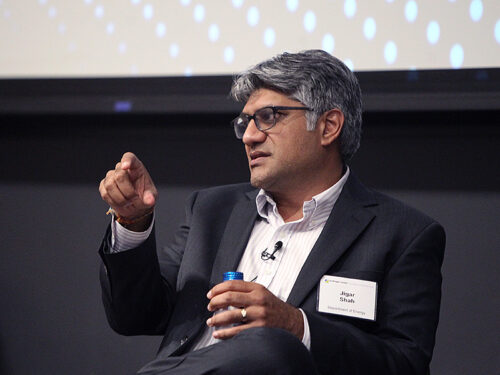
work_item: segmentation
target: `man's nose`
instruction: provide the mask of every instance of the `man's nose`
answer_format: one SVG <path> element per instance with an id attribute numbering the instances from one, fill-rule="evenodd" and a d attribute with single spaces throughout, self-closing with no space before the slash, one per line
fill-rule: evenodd
<path id="1" fill-rule="evenodd" d="M 245 145 L 251 145 L 257 143 L 263 142 L 266 138 L 266 134 L 258 129 L 253 119 L 251 119 L 243 135 L 242 140 Z"/>

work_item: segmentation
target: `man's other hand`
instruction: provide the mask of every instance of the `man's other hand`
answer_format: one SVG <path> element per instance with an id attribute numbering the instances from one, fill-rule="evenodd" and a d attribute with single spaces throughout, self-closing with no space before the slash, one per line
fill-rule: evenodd
<path id="1" fill-rule="evenodd" d="M 207 324 L 209 326 L 219 327 L 237 323 L 243 323 L 234 327 L 217 330 L 214 333 L 214 337 L 220 339 L 227 339 L 232 337 L 241 331 L 253 327 L 273 327 L 285 329 L 293 334 L 302 340 L 304 331 L 304 325 L 302 313 L 295 307 L 282 301 L 263 286 L 257 283 L 241 281 L 242 280 L 233 280 L 221 283 L 215 286 L 208 292 L 207 296 L 210 300 L 208 307 L 208 311 L 215 311 L 232 306 L 236 307 L 235 309 L 226 311 L 219 313 L 208 319 Z M 246 316 L 243 320 L 242 309 L 245 308 Z"/>

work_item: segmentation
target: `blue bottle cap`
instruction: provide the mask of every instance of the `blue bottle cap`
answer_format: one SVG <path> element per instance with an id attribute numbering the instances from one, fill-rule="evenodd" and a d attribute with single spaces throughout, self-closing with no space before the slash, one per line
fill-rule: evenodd
<path id="1" fill-rule="evenodd" d="M 243 273 L 241 272 L 232 271 L 230 272 L 225 272 L 223 275 L 223 281 L 234 280 L 243 280 Z"/>

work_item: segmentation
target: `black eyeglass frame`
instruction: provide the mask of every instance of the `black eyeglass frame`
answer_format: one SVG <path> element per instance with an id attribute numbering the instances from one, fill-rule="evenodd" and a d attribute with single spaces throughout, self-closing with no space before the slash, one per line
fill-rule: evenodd
<path id="1" fill-rule="evenodd" d="M 238 139 L 242 139 L 247 127 L 251 120 L 253 120 L 258 130 L 264 132 L 276 126 L 277 122 L 275 117 L 277 113 L 282 110 L 299 110 L 312 111 L 312 109 L 308 107 L 288 106 L 265 106 L 255 111 L 253 115 L 242 113 L 237 117 L 230 122 L 234 128 L 235 134 Z M 262 127 L 256 115 L 258 112 L 268 108 L 272 109 L 273 113 L 273 125 L 266 127 Z M 239 126 L 238 120 L 242 120 L 246 122 L 245 130 L 240 135 L 237 129 Z"/>

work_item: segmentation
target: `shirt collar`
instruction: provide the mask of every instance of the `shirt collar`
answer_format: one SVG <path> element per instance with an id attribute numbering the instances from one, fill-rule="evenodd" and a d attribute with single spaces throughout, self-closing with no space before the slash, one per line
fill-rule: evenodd
<path id="1" fill-rule="evenodd" d="M 303 202 L 303 217 L 300 221 L 309 221 L 309 227 L 313 227 L 324 224 L 328 218 L 334 205 L 337 200 L 350 173 L 350 169 L 346 166 L 345 174 L 332 186 L 324 191 L 312 197 L 310 201 Z M 256 198 L 256 204 L 258 213 L 261 217 L 269 222 L 271 214 L 272 216 L 281 218 L 278 211 L 277 206 L 271 195 L 261 188 Z"/>

